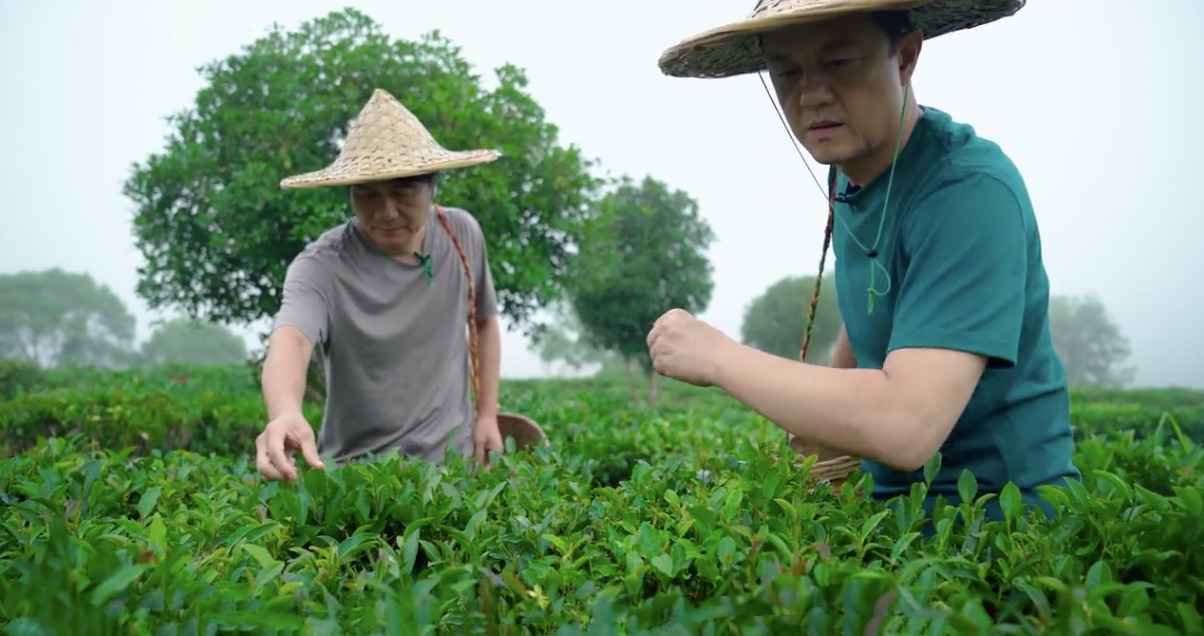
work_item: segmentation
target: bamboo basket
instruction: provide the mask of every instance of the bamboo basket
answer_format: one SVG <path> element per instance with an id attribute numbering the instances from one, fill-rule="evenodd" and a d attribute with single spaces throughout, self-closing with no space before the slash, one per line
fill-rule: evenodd
<path id="1" fill-rule="evenodd" d="M 544 432 L 537 422 L 526 416 L 515 413 L 499 413 L 498 418 L 499 429 L 503 440 L 507 438 L 514 438 L 516 450 L 526 449 L 536 445 L 549 446 L 550 444 Z"/>
<path id="2" fill-rule="evenodd" d="M 806 457 L 816 456 L 816 462 L 809 468 L 808 477 L 820 483 L 828 483 L 830 494 L 837 495 L 851 472 L 859 467 L 860 459 L 854 456 L 843 454 L 828 448 L 815 444 L 810 444 L 798 437 L 787 433 L 789 445 L 796 455 L 794 462 L 795 468 L 802 468 Z"/>

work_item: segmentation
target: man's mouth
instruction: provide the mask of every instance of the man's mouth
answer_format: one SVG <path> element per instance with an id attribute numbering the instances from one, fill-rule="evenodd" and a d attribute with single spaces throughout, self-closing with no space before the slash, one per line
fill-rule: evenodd
<path id="1" fill-rule="evenodd" d="M 808 130 L 830 130 L 842 126 L 841 123 L 823 120 L 812 123 L 808 128 Z"/>

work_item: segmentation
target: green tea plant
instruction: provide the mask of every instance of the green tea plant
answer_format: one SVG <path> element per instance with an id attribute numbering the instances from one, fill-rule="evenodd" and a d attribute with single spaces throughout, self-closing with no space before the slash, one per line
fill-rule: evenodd
<path id="1" fill-rule="evenodd" d="M 990 498 L 965 474 L 957 505 L 938 505 L 929 519 L 923 513 L 924 484 L 892 502 L 872 501 L 867 478 L 856 472 L 836 495 L 794 466 L 779 430 L 718 393 L 666 384 L 658 409 L 633 406 L 621 380 L 505 382 L 501 403 L 537 417 L 549 433 L 551 446 L 505 454 L 486 472 L 452 456 L 438 465 L 391 457 L 302 472 L 297 483 L 264 482 L 255 472 L 252 439 L 263 423 L 255 387 L 177 372 L 159 375 L 134 373 L 42 378 L 43 389 L 0 404 L 0 426 L 8 453 L 0 463 L 0 620 L 9 634 L 91 633 L 518 634 L 1193 634 L 1204 633 L 1200 515 L 1204 514 L 1203 452 L 1179 420 L 1190 408 L 1110 427 L 1106 402 L 1098 399 L 1080 429 L 1076 461 L 1085 475 L 1082 483 L 1044 493 L 1058 510 L 1053 520 L 1022 514 L 1014 487 L 997 496 L 1004 520 L 988 521 L 982 511 Z"/>

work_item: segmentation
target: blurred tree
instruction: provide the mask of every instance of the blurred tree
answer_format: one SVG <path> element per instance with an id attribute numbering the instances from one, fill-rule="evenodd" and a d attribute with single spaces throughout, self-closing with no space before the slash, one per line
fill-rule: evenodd
<path id="1" fill-rule="evenodd" d="M 155 329 L 151 336 L 141 347 L 141 359 L 144 364 L 153 365 L 169 364 L 208 365 L 238 364 L 248 361 L 248 352 L 243 339 L 229 329 L 217 324 L 183 318 L 177 318 L 166 322 Z"/>
<path id="2" fill-rule="evenodd" d="M 1068 382 L 1072 386 L 1095 386 L 1105 388 L 1121 388 L 1132 383 L 1136 372 L 1135 367 L 1124 365 L 1131 352 L 1129 341 L 1109 315 L 1103 302 L 1098 296 L 1092 294 L 1084 296 L 1051 296 L 1049 304 L 1049 323 L 1054 346 L 1066 369 Z"/>
<path id="3" fill-rule="evenodd" d="M 191 108 L 168 119 L 173 130 L 162 152 L 135 166 L 123 192 L 135 203 L 134 237 L 145 262 L 136 290 L 152 308 L 179 306 L 191 317 L 229 324 L 259 321 L 278 310 L 285 268 L 306 242 L 350 216 L 346 192 L 341 189 L 284 192 L 278 185 L 284 175 L 322 168 L 336 157 L 349 124 L 377 87 L 389 91 L 407 105 L 444 146 L 454 149 L 489 147 L 502 149 L 504 157 L 495 163 L 447 173 L 440 183 L 438 201 L 470 210 L 486 232 L 501 309 L 515 327 L 529 327 L 530 314 L 558 294 L 558 282 L 582 233 L 598 181 L 588 173 L 591 164 L 575 147 L 559 145 L 557 127 L 545 120 L 543 109 L 525 92 L 527 80 L 522 70 L 509 65 L 496 69 L 496 87 L 488 91 L 458 49 L 436 31 L 416 41 L 392 40 L 366 14 L 348 8 L 305 23 L 291 33 L 276 27 L 235 55 L 198 69 L 206 83 Z"/>
<path id="4" fill-rule="evenodd" d="M 796 277 L 785 277 L 769 287 L 746 308 L 742 324 L 741 337 L 744 343 L 760 350 L 794 360 L 799 359 L 806 322 L 807 306 L 814 291 L 815 275 Z M 841 322 L 835 291 L 834 279 L 830 273 L 823 278 L 807 362 L 826 365 L 840 328 Z"/>
<path id="5" fill-rule="evenodd" d="M 131 364 L 136 323 L 135 318 L 116 294 L 106 286 L 98 284 L 88 273 L 72 273 L 55 268 L 39 272 L 27 271 L 0 275 L 0 359 L 24 361 L 44 368 L 80 367 L 123 368 Z"/>
<path id="6" fill-rule="evenodd" d="M 583 341 L 591 346 L 613 352 L 643 369 L 648 381 L 648 399 L 651 404 L 658 404 L 657 379 L 647 352 L 646 336 L 657 318 L 670 309 L 677 307 L 696 314 L 706 311 L 713 290 L 712 267 L 705 253 L 713 239 L 713 233 L 708 223 L 699 215 L 697 202 L 683 191 L 670 189 L 663 183 L 647 176 L 638 184 L 624 175 L 601 200 L 597 240 L 575 258 L 573 273 L 566 282 L 575 312 L 583 328 Z"/>
<path id="7" fill-rule="evenodd" d="M 545 365 L 556 362 L 560 362 L 569 369 L 578 370 L 589 365 L 599 365 L 599 374 L 607 374 L 627 370 L 627 365 L 623 358 L 612 351 L 596 347 L 584 339 L 582 325 L 570 301 L 564 297 L 550 304 L 547 308 L 551 318 L 550 322 L 532 338 L 533 348 Z"/>

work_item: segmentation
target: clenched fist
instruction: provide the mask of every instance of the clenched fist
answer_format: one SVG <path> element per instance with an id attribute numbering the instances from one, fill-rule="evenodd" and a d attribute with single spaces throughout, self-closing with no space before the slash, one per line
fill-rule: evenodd
<path id="1" fill-rule="evenodd" d="M 718 371 L 725 352 L 735 343 L 721 332 L 682 309 L 673 309 L 660 316 L 646 337 L 653 368 L 662 375 L 698 386 L 711 386 L 717 381 Z"/>

